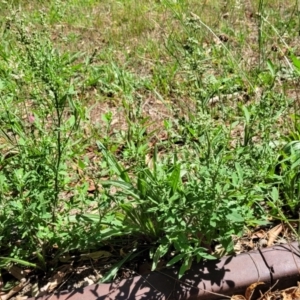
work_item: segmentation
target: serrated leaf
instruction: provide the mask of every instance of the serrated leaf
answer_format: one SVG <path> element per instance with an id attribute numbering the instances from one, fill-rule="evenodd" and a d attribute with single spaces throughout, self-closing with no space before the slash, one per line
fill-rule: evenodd
<path id="1" fill-rule="evenodd" d="M 242 215 L 235 211 L 233 211 L 233 212 L 227 215 L 227 219 L 231 221 L 232 222 L 240 222 L 238 223 L 244 222 L 244 217 Z"/>

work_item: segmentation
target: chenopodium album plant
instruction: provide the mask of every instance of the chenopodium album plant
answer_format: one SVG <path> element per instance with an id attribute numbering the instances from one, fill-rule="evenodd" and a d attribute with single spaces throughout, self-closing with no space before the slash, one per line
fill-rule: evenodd
<path id="1" fill-rule="evenodd" d="M 46 35 L 28 34 L 24 26 L 19 24 L 10 31 L 16 40 L 14 45 L 2 44 L 0 50 L 0 71 L 1 75 L 0 88 L 1 155 L 0 182 L 0 205 L 1 209 L 0 218 L 0 228 L 1 244 L 5 246 L 2 253 L 6 254 L 13 258 L 29 258 L 35 251 L 42 264 L 47 251 L 55 244 L 60 245 L 64 243 L 72 248 L 72 244 L 76 243 L 77 239 L 68 232 L 72 225 L 66 227 L 66 221 L 63 216 L 68 214 L 68 207 L 61 200 L 61 192 L 65 190 L 70 180 L 66 163 L 76 155 L 76 145 L 81 138 L 74 135 L 81 119 L 85 117 L 84 109 L 79 105 L 75 88 L 75 79 L 76 71 L 82 67 L 74 64 L 79 54 L 72 55 L 68 53 L 61 54 L 54 48 Z M 26 247 L 19 247 L 16 241 L 26 243 Z M 3 240 L 8 236 L 11 240 Z"/>

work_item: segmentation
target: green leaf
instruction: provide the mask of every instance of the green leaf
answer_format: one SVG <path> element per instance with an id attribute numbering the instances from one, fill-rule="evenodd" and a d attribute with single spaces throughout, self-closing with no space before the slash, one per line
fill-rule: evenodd
<path id="1" fill-rule="evenodd" d="M 231 176 L 232 180 L 232 184 L 236 187 L 240 184 L 239 183 L 238 177 L 236 172 L 232 172 Z M 218 192 L 220 193 L 219 190 Z"/>
<path id="2" fill-rule="evenodd" d="M 180 253 L 182 254 L 179 254 L 172 258 L 166 265 L 167 267 L 172 265 L 176 263 L 182 259 L 186 254 L 184 253 Z"/>
<path id="3" fill-rule="evenodd" d="M 74 115 L 69 116 L 71 117 L 65 122 L 67 123 L 69 127 L 73 127 L 75 123 L 76 120 Z"/>
<path id="4" fill-rule="evenodd" d="M 103 185 L 104 186 L 111 186 L 118 187 L 122 189 L 122 191 L 127 192 L 125 193 L 133 197 L 138 200 L 140 199 L 140 197 L 135 191 L 134 187 L 129 183 L 121 181 L 107 180 L 109 181 L 103 181 L 99 183 Z"/>
<path id="5" fill-rule="evenodd" d="M 137 187 L 139 191 L 143 198 L 146 196 L 147 188 L 147 183 L 141 174 L 139 174 L 138 177 L 137 183 Z"/>
<path id="6" fill-rule="evenodd" d="M 270 59 L 267 60 L 267 65 L 269 69 L 272 76 L 273 77 L 275 77 L 276 76 L 275 67 L 273 63 L 272 63 Z"/>
<path id="7" fill-rule="evenodd" d="M 165 239 L 162 244 L 160 244 L 155 253 L 153 258 L 152 271 L 156 270 L 159 259 L 165 255 L 168 251 L 169 247 L 169 243 L 167 239 Z"/>
<path id="8" fill-rule="evenodd" d="M 0 81 L 0 91 L 4 89 L 5 85 L 3 81 L 1 79 Z"/>
<path id="9" fill-rule="evenodd" d="M 99 215 L 95 214 L 91 214 L 87 213 L 88 214 L 78 215 L 69 216 L 68 219 L 71 222 L 78 222 L 78 219 L 82 219 L 86 221 L 95 223 L 99 223 L 100 219 Z"/>
<path id="10" fill-rule="evenodd" d="M 130 183 L 130 179 L 128 174 L 112 155 L 109 152 L 103 144 L 99 141 L 96 141 L 97 145 L 102 152 L 107 162 L 114 172 L 122 178 L 125 182 Z"/>
<path id="11" fill-rule="evenodd" d="M 192 262 L 193 258 L 191 256 L 187 256 L 184 260 L 184 261 L 179 271 L 178 278 L 179 276 L 179 280 L 181 278 L 188 269 L 190 269 Z"/>
<path id="12" fill-rule="evenodd" d="M 43 257 L 39 251 L 38 252 L 37 250 L 36 255 L 40 263 L 41 267 L 44 271 L 47 269 L 44 257 Z"/>
<path id="13" fill-rule="evenodd" d="M 80 169 L 84 170 L 85 168 L 85 164 L 80 158 L 78 161 L 78 165 Z"/>
<path id="14" fill-rule="evenodd" d="M 178 186 L 180 182 L 180 169 L 181 171 L 180 165 L 175 165 L 174 169 L 171 175 L 168 180 L 172 190 L 171 196 L 174 195 L 174 194 L 178 188 Z"/>
<path id="15" fill-rule="evenodd" d="M 227 215 L 227 219 L 231 221 L 231 222 L 235 222 L 239 223 L 244 222 L 244 217 L 236 211 L 233 211 L 233 212 Z"/>
<path id="16" fill-rule="evenodd" d="M 133 231 L 132 228 L 127 228 L 127 230 L 120 230 L 120 228 L 107 228 L 103 230 L 102 229 L 99 233 L 100 238 L 101 236 L 101 240 L 106 240 L 113 237 L 122 236 L 126 234 L 128 234 L 132 232 Z M 126 228 L 125 226 L 124 229 Z"/>
<path id="17" fill-rule="evenodd" d="M 157 145 L 155 144 L 153 156 L 153 174 L 156 179 L 157 177 L 157 154 L 158 150 L 157 149 Z"/>
<path id="18" fill-rule="evenodd" d="M 237 171 L 239 178 L 239 182 L 240 184 L 243 180 L 243 175 L 244 173 L 242 168 L 240 164 L 239 163 L 235 163 L 235 167 Z"/>
<path id="19" fill-rule="evenodd" d="M 300 157 L 298 158 L 294 161 L 294 162 L 291 167 L 292 170 L 296 168 L 300 165 Z"/>
<path id="20" fill-rule="evenodd" d="M 210 219 L 209 223 L 210 221 L 210 226 L 213 228 L 215 228 L 217 223 L 216 224 L 216 220 L 212 219 Z"/>
<path id="21" fill-rule="evenodd" d="M 279 196 L 278 189 L 275 187 L 272 188 L 271 197 L 274 202 L 277 202 L 279 198 Z"/>
<path id="22" fill-rule="evenodd" d="M 250 113 L 246 106 L 242 106 L 242 110 L 243 110 L 246 121 L 246 124 L 249 124 L 250 122 Z"/>
<path id="23" fill-rule="evenodd" d="M 39 266 L 37 264 L 31 263 L 30 262 L 19 259 L 7 257 L 0 257 L 1 263 L 4 262 L 4 264 L 7 264 L 13 262 L 18 264 L 23 265 L 27 267 L 39 268 Z"/>
<path id="24" fill-rule="evenodd" d="M 125 262 L 139 255 L 147 249 L 144 249 L 144 250 L 137 252 L 132 252 L 128 254 L 120 261 L 114 265 L 112 267 L 105 275 L 100 281 L 102 283 L 109 281 L 113 279 L 120 268 Z"/>
<path id="25" fill-rule="evenodd" d="M 297 71 L 300 71 L 300 61 L 295 55 L 291 54 L 290 55 L 290 56 L 292 60 L 294 66 L 296 67 Z"/>
<path id="26" fill-rule="evenodd" d="M 200 256 L 205 259 L 212 260 L 216 259 L 216 257 L 212 255 L 211 255 L 208 253 L 204 251 L 202 252 L 201 252 Z"/>

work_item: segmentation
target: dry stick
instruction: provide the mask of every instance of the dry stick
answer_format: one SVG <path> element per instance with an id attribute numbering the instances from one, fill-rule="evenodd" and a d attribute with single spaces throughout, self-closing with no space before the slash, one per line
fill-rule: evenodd
<path id="1" fill-rule="evenodd" d="M 11 289 L 7 294 L 0 296 L 0 300 L 7 300 L 13 296 L 15 294 L 21 290 L 28 284 L 29 284 L 30 280 L 25 281 L 27 280 L 24 278 L 23 278 L 18 285 Z"/>
<path id="2" fill-rule="evenodd" d="M 270 281 L 272 285 L 273 283 L 273 276 L 274 270 L 273 265 L 271 266 L 270 267 L 264 256 L 260 248 L 258 246 L 258 250 L 261 256 L 266 267 L 268 268 L 270 276 Z"/>
<path id="3" fill-rule="evenodd" d="M 97 272 L 96 268 L 95 267 L 91 258 L 90 259 L 90 263 L 93 269 L 94 273 L 95 275 L 96 273 L 96 282 L 95 283 L 99 281 L 103 276 Z"/>
<path id="4" fill-rule="evenodd" d="M 260 300 L 268 293 L 276 286 L 279 281 L 278 279 L 273 286 L 272 286 L 262 295 L 261 296 L 258 300 Z"/>

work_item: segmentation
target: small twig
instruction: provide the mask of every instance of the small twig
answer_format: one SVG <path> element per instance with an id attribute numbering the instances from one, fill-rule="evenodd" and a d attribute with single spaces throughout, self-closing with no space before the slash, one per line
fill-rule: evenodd
<path id="1" fill-rule="evenodd" d="M 261 296 L 258 300 L 260 300 L 268 293 L 276 286 L 279 281 L 278 279 L 273 286 L 272 286 L 262 295 Z"/>
<path id="2" fill-rule="evenodd" d="M 269 266 L 269 265 L 266 260 L 260 248 L 258 246 L 258 250 L 266 266 L 269 270 L 270 276 L 271 284 L 273 284 L 273 276 L 274 270 L 273 266 Z"/>

